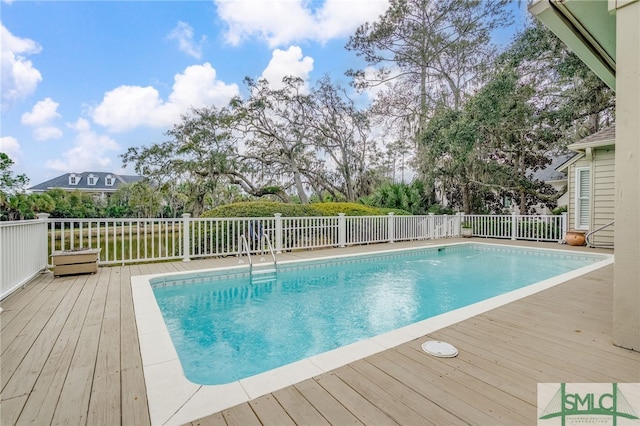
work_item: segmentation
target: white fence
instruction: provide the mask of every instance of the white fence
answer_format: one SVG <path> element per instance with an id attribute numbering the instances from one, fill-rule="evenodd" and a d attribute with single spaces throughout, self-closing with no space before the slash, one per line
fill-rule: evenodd
<path id="1" fill-rule="evenodd" d="M 34 221 L 7 222 L 0 224 L 0 273 L 2 297 L 23 284 L 48 265 L 49 255 L 55 250 L 68 250 L 87 247 L 100 248 L 100 265 L 150 262 L 181 259 L 185 261 L 196 258 L 238 255 L 242 253 L 241 236 L 245 235 L 253 252 L 265 251 L 266 247 L 262 236 L 268 236 L 276 252 L 331 247 L 345 247 L 351 245 L 455 237 L 460 236 L 462 223 L 469 223 L 473 229 L 473 235 L 478 237 L 520 239 L 543 241 L 562 241 L 566 232 L 566 216 L 478 215 L 446 215 L 396 216 L 392 213 L 387 216 L 346 216 L 342 214 L 336 217 L 282 217 L 279 213 L 272 217 L 250 218 L 192 218 L 187 214 L 175 219 L 42 219 Z"/>
<path id="2" fill-rule="evenodd" d="M 458 236 L 461 220 L 460 215 L 444 216 L 429 215 L 425 216 L 346 216 L 342 214 L 336 217 L 283 217 L 278 213 L 272 217 L 246 218 L 190 218 L 188 214 L 179 219 L 49 219 L 49 254 L 54 250 L 70 250 L 84 247 L 101 248 L 99 263 L 104 265 L 147 262 L 177 259 L 187 260 L 204 257 L 238 255 L 242 253 L 241 236 L 245 235 L 250 244 L 251 250 L 257 252 L 265 250 L 265 242 L 260 243 L 262 235 L 267 235 L 277 253 L 285 251 L 411 240 L 453 237 Z"/>
<path id="3" fill-rule="evenodd" d="M 561 215 L 535 215 L 531 216 L 514 214 L 510 215 L 465 215 L 463 221 L 471 225 L 473 232 L 473 236 L 491 238 L 508 238 L 514 240 L 559 241 L 563 241 L 567 230 L 567 216 L 565 212 Z"/>
<path id="4" fill-rule="evenodd" d="M 0 300 L 5 298 L 13 291 L 29 281 L 37 274 L 48 266 L 47 237 L 47 220 L 34 220 L 10 222 L 0 222 Z"/>

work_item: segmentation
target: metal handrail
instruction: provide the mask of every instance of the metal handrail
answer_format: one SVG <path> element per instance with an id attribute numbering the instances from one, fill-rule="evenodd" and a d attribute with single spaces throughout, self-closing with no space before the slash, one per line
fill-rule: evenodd
<path id="1" fill-rule="evenodd" d="M 252 273 L 253 265 L 249 247 L 248 242 L 244 234 L 241 236 L 243 247 L 245 250 L 249 261 L 250 271 L 250 276 Z"/>
<path id="2" fill-rule="evenodd" d="M 270 251 L 273 260 L 274 266 L 277 272 L 277 261 L 273 247 L 267 235 L 266 234 L 262 236 L 267 242 L 268 247 Z"/>
<path id="3" fill-rule="evenodd" d="M 252 258 L 250 252 L 251 251 L 247 240 L 244 234 L 241 237 L 244 250 L 246 253 L 248 258 L 250 270 L 250 275 L 253 275 L 253 265 Z M 278 268 L 277 261 L 273 247 L 267 235 L 263 235 L 260 240 L 265 239 L 268 247 L 271 254 L 274 266 L 276 273 Z"/>
<path id="4" fill-rule="evenodd" d="M 605 248 L 612 247 L 615 245 L 613 244 L 607 244 L 596 246 L 590 243 L 590 237 L 596 233 L 597 232 L 614 224 L 615 220 L 610 222 L 586 234 L 585 239 L 585 241 L 588 247 L 598 248 L 596 247 Z"/>

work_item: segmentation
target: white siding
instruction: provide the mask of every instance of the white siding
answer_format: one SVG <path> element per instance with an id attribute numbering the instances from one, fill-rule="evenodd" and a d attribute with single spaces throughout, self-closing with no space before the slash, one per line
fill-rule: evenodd
<path id="1" fill-rule="evenodd" d="M 570 227 L 574 229 L 576 222 L 576 169 L 591 167 L 591 198 L 589 232 L 614 220 L 615 176 L 614 158 L 615 152 L 614 147 L 596 148 L 593 152 L 591 161 L 585 157 L 578 160 L 570 166 L 568 176 L 568 189 L 570 194 L 568 206 L 568 221 Z M 593 235 L 592 242 L 596 245 L 613 245 L 613 225 Z"/>
<path id="2" fill-rule="evenodd" d="M 594 178 L 593 211 L 591 229 L 596 229 L 614 220 L 615 202 L 615 164 L 614 160 L 615 152 L 612 146 L 605 149 L 599 149 L 594 152 Z M 595 245 L 604 244 L 610 245 L 613 244 L 613 225 L 600 231 L 594 235 L 593 242 Z"/>

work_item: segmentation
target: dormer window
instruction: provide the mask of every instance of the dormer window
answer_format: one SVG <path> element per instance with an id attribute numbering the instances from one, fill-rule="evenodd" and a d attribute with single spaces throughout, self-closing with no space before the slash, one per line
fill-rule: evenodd
<path id="1" fill-rule="evenodd" d="M 107 175 L 105 178 L 105 185 L 108 186 L 113 186 L 114 184 L 115 179 L 110 175 Z"/>
<path id="2" fill-rule="evenodd" d="M 76 185 L 78 184 L 80 180 L 80 176 L 78 176 L 75 174 L 71 174 L 69 177 L 69 185 Z"/>
<path id="3" fill-rule="evenodd" d="M 91 174 L 91 175 L 88 176 L 87 180 L 87 184 L 90 185 L 96 185 L 97 181 L 97 177 Z"/>

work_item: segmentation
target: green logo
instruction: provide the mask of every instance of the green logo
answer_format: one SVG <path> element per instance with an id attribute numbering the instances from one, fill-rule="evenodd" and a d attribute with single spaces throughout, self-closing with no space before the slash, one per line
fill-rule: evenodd
<path id="1" fill-rule="evenodd" d="M 566 424 L 567 418 L 571 418 L 571 423 L 607 423 L 612 422 L 613 426 L 617 426 L 619 419 L 628 419 L 634 422 L 639 418 L 633 407 L 639 408 L 636 400 L 633 406 L 622 392 L 617 383 L 607 384 L 570 384 L 571 389 L 567 389 L 567 383 L 560 383 L 559 387 L 540 415 L 539 420 L 559 418 L 562 426 Z M 557 384 L 539 384 L 538 390 L 539 396 L 538 402 L 540 407 L 541 385 L 559 385 Z M 636 394 L 632 395 L 637 398 Z"/>

